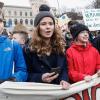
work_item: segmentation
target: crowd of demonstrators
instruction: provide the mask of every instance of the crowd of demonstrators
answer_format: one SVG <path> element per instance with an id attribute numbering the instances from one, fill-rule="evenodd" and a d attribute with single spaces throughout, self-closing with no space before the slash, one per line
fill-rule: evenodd
<path id="1" fill-rule="evenodd" d="M 44 83 L 57 84 L 61 84 L 63 89 L 67 89 L 69 86 L 68 79 L 67 68 L 65 56 L 65 44 L 62 37 L 61 38 L 61 33 L 59 33 L 56 29 L 54 16 L 49 12 L 51 11 L 45 11 L 41 10 L 36 16 L 34 22 L 34 30 L 33 37 L 35 37 L 31 40 L 30 49 L 31 61 L 30 59 L 31 66 L 28 66 L 28 82 L 39 82 Z M 27 59 L 27 58 L 28 57 L 24 58 Z"/>
<path id="2" fill-rule="evenodd" d="M 98 35 L 93 41 L 93 37 L 87 26 L 84 25 L 74 20 L 69 21 L 68 24 L 68 30 L 66 30 L 62 31 L 66 33 L 64 37 L 62 37 L 61 29 L 56 27 L 55 19 L 51 12 L 50 13 L 50 8 L 48 5 L 44 4 L 42 5 L 41 5 L 39 9 L 39 13 L 36 16 L 34 22 L 34 30 L 33 30 L 31 35 L 32 35 L 31 39 L 29 40 L 27 28 L 23 26 L 18 24 L 14 29 L 12 35 L 11 33 L 11 37 L 7 36 L 9 35 L 6 30 L 4 30 L 3 18 L 0 15 L 0 49 L 1 53 L 0 62 L 0 72 L 1 70 L 0 77 L 0 82 L 7 81 L 5 80 L 18 81 L 37 82 L 44 83 L 57 84 L 61 84 L 63 89 L 67 89 L 70 87 L 69 80 L 69 78 L 71 83 L 77 82 L 83 80 L 89 81 L 92 79 L 92 75 L 96 73 L 97 72 L 99 77 L 100 75 L 100 53 L 99 55 L 100 49 L 100 35 Z M 65 39 L 66 41 L 63 40 Z"/>
<path id="3" fill-rule="evenodd" d="M 4 30 L 3 32 L 4 28 L 3 18 L 4 17 L 0 16 L 0 82 L 7 81 L 5 80 L 18 81 L 26 81 L 27 77 L 27 71 L 26 66 L 23 55 L 21 47 L 18 43 L 9 39 L 7 35 L 5 35 Z"/>
<path id="4" fill-rule="evenodd" d="M 80 24 L 76 24 L 71 27 L 70 30 L 71 33 L 74 41 L 73 42 L 73 43 L 70 48 L 66 51 L 66 56 L 68 63 L 68 71 L 69 77 L 72 83 L 75 82 L 77 82 L 83 80 L 90 81 L 92 79 L 92 75 L 96 73 L 97 71 L 99 76 L 100 76 L 100 56 L 97 50 L 93 47 L 89 41 L 89 36 L 90 32 L 87 26 L 84 25 L 79 23 Z"/>

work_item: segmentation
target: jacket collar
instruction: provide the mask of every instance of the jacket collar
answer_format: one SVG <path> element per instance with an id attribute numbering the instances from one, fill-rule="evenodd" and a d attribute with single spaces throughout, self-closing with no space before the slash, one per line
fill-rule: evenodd
<path id="1" fill-rule="evenodd" d="M 79 45 L 74 43 L 73 42 L 72 47 L 78 50 L 79 51 L 86 51 L 92 46 L 91 43 L 87 43 L 86 47 L 82 45 Z"/>

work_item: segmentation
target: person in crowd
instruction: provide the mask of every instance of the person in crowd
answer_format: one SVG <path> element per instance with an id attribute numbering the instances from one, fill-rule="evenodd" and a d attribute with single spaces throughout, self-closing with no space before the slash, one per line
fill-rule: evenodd
<path id="1" fill-rule="evenodd" d="M 73 41 L 72 34 L 71 36 L 70 30 L 71 26 L 72 26 L 79 23 L 79 22 L 75 20 L 72 20 L 68 22 L 68 31 L 65 35 L 66 45 L 66 49 L 68 49 Z M 92 44 L 94 38 L 93 37 L 93 36 L 90 31 L 89 36 L 89 40 Z"/>
<path id="2" fill-rule="evenodd" d="M 92 79 L 92 75 L 96 73 L 97 71 L 99 77 L 100 75 L 100 56 L 97 50 L 93 47 L 89 41 L 89 32 L 90 34 L 88 27 L 82 24 L 79 23 L 74 25 L 70 28 L 70 31 L 72 35 L 73 39 L 73 43 L 70 48 L 66 51 L 66 56 L 68 64 L 68 71 L 69 77 L 72 83 L 75 82 L 81 81 L 82 80 L 86 80 L 87 82 L 91 80 Z"/>
<path id="3" fill-rule="evenodd" d="M 28 45 L 28 38 L 29 40 L 28 36 L 28 32 L 26 27 L 21 24 L 19 24 L 15 26 L 13 32 L 13 39 L 19 43 L 22 47 L 22 48 L 26 48 L 24 47 Z"/>
<path id="4" fill-rule="evenodd" d="M 13 40 L 17 41 L 21 46 L 23 51 L 24 57 L 26 57 L 28 60 L 25 61 L 27 62 L 26 65 L 28 62 L 29 66 L 31 66 L 29 62 L 30 62 L 30 53 L 29 46 L 29 42 L 31 39 L 28 35 L 29 33 L 26 27 L 21 24 L 17 24 L 14 28 L 13 33 Z"/>
<path id="5" fill-rule="evenodd" d="M 18 42 L 21 46 L 23 51 L 24 57 L 27 57 L 28 60 L 25 61 L 29 64 L 31 63 L 29 63 L 30 61 L 30 54 L 29 45 L 29 41 L 32 39 L 28 37 L 28 33 L 29 34 L 27 30 L 27 28 L 22 25 L 18 25 L 20 24 L 16 25 L 13 31 L 13 38 L 12 39 Z M 30 64 L 29 66 L 31 66 Z"/>
<path id="6" fill-rule="evenodd" d="M 8 33 L 8 38 L 12 40 L 13 38 L 13 34 L 10 30 Z"/>
<path id="7" fill-rule="evenodd" d="M 27 81 L 30 82 L 51 83 L 49 84 L 61 84 L 63 89 L 67 89 L 69 87 L 68 78 L 66 65 L 65 50 L 65 44 L 61 36 L 61 32 L 60 34 L 56 29 L 54 16 L 48 11 L 40 11 L 36 16 L 34 22 L 34 30 L 33 37 L 35 37 L 31 40 L 30 47 L 30 53 L 31 60 L 30 58 L 31 64 L 31 66 L 28 66 L 28 77 Z M 26 58 L 27 60 L 27 57 Z"/>
<path id="8" fill-rule="evenodd" d="M 70 20 L 68 23 L 68 29 L 70 33 L 70 29 L 72 25 L 80 23 L 78 21 L 74 20 Z"/>
<path id="9" fill-rule="evenodd" d="M 2 34 L 8 36 L 8 33 L 6 29 L 3 29 L 3 30 Z"/>
<path id="10" fill-rule="evenodd" d="M 28 41 L 28 34 L 22 31 L 18 32 L 14 32 L 13 35 L 13 40 L 17 41 L 21 46 L 23 48 L 27 45 Z"/>
<path id="11" fill-rule="evenodd" d="M 100 54 L 100 31 L 98 31 L 98 35 L 94 38 L 93 43 L 93 45 L 98 51 Z"/>
<path id="12" fill-rule="evenodd" d="M 8 80 L 15 81 L 26 81 L 27 77 L 27 71 L 26 66 L 23 55 L 21 46 L 16 42 L 9 39 L 8 36 L 6 36 L 3 32 L 4 27 L 3 18 L 4 17 L 0 16 L 0 82 L 3 82 Z"/>
<path id="13" fill-rule="evenodd" d="M 66 48 L 67 50 L 70 46 L 72 42 L 73 41 L 72 36 L 70 32 L 70 27 L 73 25 L 78 23 L 78 22 L 74 20 L 70 20 L 72 21 L 69 21 L 67 27 L 68 25 L 68 28 L 65 35 L 66 44 Z"/>

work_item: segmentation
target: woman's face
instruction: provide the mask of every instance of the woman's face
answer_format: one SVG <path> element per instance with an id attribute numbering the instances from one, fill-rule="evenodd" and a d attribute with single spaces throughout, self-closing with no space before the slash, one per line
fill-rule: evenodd
<path id="1" fill-rule="evenodd" d="M 40 22 L 39 31 L 41 36 L 44 38 L 48 39 L 49 37 L 49 40 L 52 36 L 54 31 L 54 23 L 52 19 L 53 18 L 48 17 L 44 17 Z"/>
<path id="2" fill-rule="evenodd" d="M 83 31 L 81 32 L 80 32 L 77 38 L 77 41 L 81 43 L 87 43 L 89 39 L 89 35 L 88 31 Z"/>

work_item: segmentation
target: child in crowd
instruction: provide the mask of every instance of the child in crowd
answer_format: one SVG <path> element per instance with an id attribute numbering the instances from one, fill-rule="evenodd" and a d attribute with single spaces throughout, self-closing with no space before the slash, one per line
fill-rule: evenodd
<path id="1" fill-rule="evenodd" d="M 78 23 L 74 25 L 70 28 L 70 31 L 72 35 L 73 39 L 73 43 L 70 48 L 66 51 L 66 56 L 68 64 L 68 71 L 69 77 L 72 83 L 75 82 L 77 82 L 85 79 L 86 81 L 90 81 L 92 79 L 92 75 L 96 73 L 97 71 L 99 76 L 100 76 L 100 56 L 97 50 L 93 47 L 89 41 L 89 31 L 88 27 L 82 24 Z"/>

